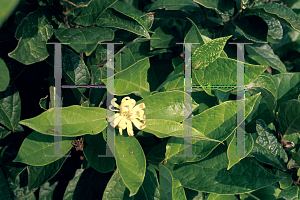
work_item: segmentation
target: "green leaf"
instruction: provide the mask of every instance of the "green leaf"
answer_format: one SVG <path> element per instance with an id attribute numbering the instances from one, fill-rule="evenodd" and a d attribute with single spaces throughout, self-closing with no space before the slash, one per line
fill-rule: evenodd
<path id="1" fill-rule="evenodd" d="M 150 95 L 149 84 L 147 81 L 147 71 L 150 67 L 149 58 L 147 57 L 145 58 L 140 60 L 135 63 L 129 67 L 115 74 L 114 77 L 109 77 L 115 79 L 115 95 L 126 95 L 136 91 L 136 92 L 140 93 L 142 97 L 145 97 Z M 107 85 L 107 78 L 102 81 Z"/>
<path id="2" fill-rule="evenodd" d="M 192 77 L 193 85 L 209 86 L 235 86 L 237 83 L 237 64 L 239 61 L 228 58 L 219 57 L 212 63 L 209 66 L 199 70 L 192 70 Z M 244 85 L 248 85 L 249 84 L 259 77 L 259 75 L 263 73 L 268 66 L 253 65 L 246 63 L 244 63 L 245 70 Z M 205 87 L 203 88 L 209 95 L 213 95 L 210 87 Z M 231 88 L 218 88 L 219 90 L 226 91 L 233 89 Z"/>
<path id="3" fill-rule="evenodd" d="M 78 182 L 84 170 L 85 169 L 77 169 L 73 178 L 73 179 L 70 180 L 64 194 L 63 199 L 66 200 L 71 200 L 73 199 L 73 195 Z"/>
<path id="4" fill-rule="evenodd" d="M 277 108 L 284 102 L 291 99 L 296 99 L 298 96 L 300 92 L 299 87 L 300 89 L 300 73 L 296 72 L 292 73 L 286 73 L 278 74 L 271 76 L 270 76 L 275 84 L 277 91 L 276 97 L 277 103 Z M 260 119 L 264 119 L 267 124 L 272 122 L 273 119 L 270 115 L 267 104 L 263 98 L 259 97 L 258 102 L 255 106 L 252 113 L 249 116 L 246 120 L 246 130 L 250 131 L 251 132 L 255 132 L 255 130 L 253 127 L 257 126 L 256 125 L 256 120 Z M 248 95 L 247 91 L 245 95 Z"/>
<path id="5" fill-rule="evenodd" d="M 285 136 L 286 136 L 294 134 L 299 134 L 300 132 L 300 101 L 296 100 L 290 100 L 288 101 L 287 101 L 281 105 L 278 111 L 278 117 L 280 133 L 283 135 L 283 140 Z"/>
<path id="6" fill-rule="evenodd" d="M 274 75 L 271 77 L 275 84 L 277 89 L 277 107 L 281 105 L 284 102 L 291 99 L 296 99 L 298 96 L 300 92 L 300 73 L 298 72 L 293 72 L 295 73 L 290 73 L 278 74 Z"/>
<path id="7" fill-rule="evenodd" d="M 286 179 L 284 179 L 280 181 L 279 180 L 280 187 L 281 189 L 285 189 L 289 187 L 293 184 L 293 180 L 290 174 L 286 172 L 279 170 L 277 170 L 276 173 L 277 177 L 278 176 L 286 177 Z"/>
<path id="8" fill-rule="evenodd" d="M 132 5 L 128 2 L 122 1 L 118 1 L 111 6 L 111 7 L 120 12 L 124 14 L 124 13 L 129 14 L 134 14 L 140 16 L 144 13 L 143 12 L 135 7 L 135 6 Z"/>
<path id="9" fill-rule="evenodd" d="M 207 157 L 201 161 L 176 165 L 170 162 L 167 163 L 166 167 L 170 170 L 172 175 L 180 181 L 183 187 L 186 187 L 194 190 L 219 194 L 233 194 L 249 192 L 262 188 L 277 182 L 283 179 L 283 177 L 273 175 L 269 173 L 260 165 L 256 162 L 254 158 L 245 158 L 228 170 L 226 169 L 228 165 L 228 161 L 226 153 L 226 146 L 220 145 Z"/>
<path id="10" fill-rule="evenodd" d="M 237 198 L 233 195 L 222 195 L 218 194 L 210 193 L 207 199 L 208 200 L 236 200 Z"/>
<path id="11" fill-rule="evenodd" d="M 81 9 L 74 21 L 76 24 L 85 26 L 89 26 L 93 25 L 106 10 L 115 3 L 118 1 L 116 0 L 92 0 L 87 7 Z"/>
<path id="12" fill-rule="evenodd" d="M 106 186 L 102 199 L 119 199 L 130 200 L 134 200 L 135 196 L 129 197 L 129 195 L 130 191 L 129 191 L 124 183 L 120 174 L 120 172 L 117 167 L 114 173 L 111 177 L 107 185 Z"/>
<path id="13" fill-rule="evenodd" d="M 46 158 L 46 155 L 53 155 L 54 153 L 54 137 L 49 135 L 45 135 L 35 131 L 30 134 L 30 135 L 26 137 L 22 144 L 20 148 L 17 157 L 12 161 L 15 162 L 21 162 L 29 165 L 38 166 L 43 166 L 51 163 L 61 158 L 59 157 L 53 157 L 47 156 Z M 62 146 L 62 155 L 65 155 L 72 147 L 71 141 L 75 139 L 76 138 L 67 137 L 63 137 L 61 142 Z M 58 142 L 60 141 L 55 141 Z"/>
<path id="14" fill-rule="evenodd" d="M 0 200 L 6 200 L 11 199 L 10 197 L 9 188 L 7 184 L 7 182 L 4 174 L 1 168 L 0 169 L 0 189 L 1 187 L 0 192 Z"/>
<path id="15" fill-rule="evenodd" d="M 185 192 L 178 179 L 174 178 L 169 170 L 165 166 L 161 165 L 159 165 L 159 169 L 160 189 L 160 198 L 163 200 L 186 200 Z"/>
<path id="16" fill-rule="evenodd" d="M 149 57 L 149 58 L 162 53 L 169 52 L 167 49 L 155 49 L 151 51 L 150 50 L 150 41 L 145 41 L 147 42 L 138 42 L 134 43 L 127 48 L 126 48 L 122 51 L 119 54 L 115 55 L 115 71 L 118 72 L 123 70 L 127 68 L 139 60 L 145 58 L 145 57 Z"/>
<path id="17" fill-rule="evenodd" d="M 177 64 L 173 63 L 175 70 L 169 74 L 167 78 L 156 90 L 157 92 L 161 89 L 163 90 L 161 91 L 173 90 L 177 90 L 184 91 L 184 63 L 182 62 L 179 64 L 178 62 Z M 198 68 L 200 63 L 198 62 L 197 63 L 197 58 L 198 56 L 198 61 L 207 56 L 203 54 L 199 54 L 201 49 L 202 50 L 206 52 L 207 51 L 209 51 L 205 49 L 211 47 L 207 44 L 206 48 L 201 48 L 202 46 L 198 48 L 197 49 L 196 51 L 200 50 L 196 56 L 195 52 L 192 58 L 192 70 L 193 70 L 196 64 L 196 68 L 198 63 Z M 220 57 L 218 56 L 227 57 L 226 53 L 222 50 L 220 55 L 219 53 L 215 54 L 214 52 L 208 57 L 214 57 L 212 60 L 217 58 L 215 56 Z M 206 43 L 211 43 L 209 42 L 215 43 L 209 38 L 204 36 L 200 36 L 203 38 L 203 42 Z M 194 40 L 196 39 L 190 35 L 192 34 L 190 34 L 185 38 L 190 40 Z M 216 42 L 216 44 L 219 39 L 218 37 L 215 42 Z M 192 46 L 192 48 L 196 48 L 194 47 Z"/>
<path id="18" fill-rule="evenodd" d="M 143 183 L 146 171 L 146 161 L 145 156 L 143 150 L 138 141 L 135 137 L 131 137 L 129 136 L 125 137 L 124 135 L 115 135 L 115 154 L 116 154 L 115 158 L 117 166 L 123 181 L 126 186 L 130 191 L 130 197 L 136 194 Z"/>
<path id="19" fill-rule="evenodd" d="M 145 14 L 141 16 L 141 17 L 145 23 L 148 29 L 150 29 L 152 27 L 154 20 L 154 13 L 150 13 L 152 12 Z"/>
<path id="20" fill-rule="evenodd" d="M 216 0 L 195 0 L 195 2 L 196 2 L 203 6 L 207 8 L 214 9 L 216 11 L 220 14 L 228 14 L 233 15 L 234 9 L 234 1 L 232 0 L 228 1 Z"/>
<path id="21" fill-rule="evenodd" d="M 98 155 L 106 155 L 106 143 L 101 133 L 100 133 L 96 135 L 84 135 L 84 139 L 87 144 L 84 149 L 83 154 L 84 152 L 85 157 L 91 166 L 92 167 L 96 170 L 101 173 L 107 173 L 115 170 L 115 162 L 113 158 L 114 157 L 98 157 Z"/>
<path id="22" fill-rule="evenodd" d="M 27 15 L 27 17 L 23 19 L 21 23 L 16 30 L 15 37 L 19 40 L 18 45 L 13 51 L 8 54 L 8 56 L 26 65 L 28 65 L 45 60 L 49 55 L 46 46 L 46 42 L 52 37 L 53 33 L 53 28 L 51 24 L 52 19 L 48 17 L 50 15 L 48 10 L 41 8 Z"/>
<path id="23" fill-rule="evenodd" d="M 54 128 L 54 115 L 55 117 L 54 110 L 56 109 L 56 112 L 62 112 L 62 134 L 60 133 L 62 136 L 71 137 L 79 136 L 83 135 L 88 134 L 94 135 L 104 130 L 106 126 L 106 110 L 102 108 L 94 107 L 84 107 L 76 105 L 67 107 L 63 107 L 62 109 L 58 108 L 52 108 L 33 118 L 23 120 L 18 123 L 27 126 L 32 129 L 41 133 L 49 135 L 54 135 L 54 131 L 56 131 Z"/>
<path id="24" fill-rule="evenodd" d="M 216 96 L 212 96 L 208 95 L 205 91 L 198 91 L 196 92 L 192 92 L 192 97 L 195 101 L 195 102 L 199 104 L 199 105 L 193 112 L 193 114 L 194 116 L 199 114 L 208 109 L 218 104 L 215 103 L 219 100 L 218 99 Z M 225 100 L 228 101 L 229 99 Z"/>
<path id="25" fill-rule="evenodd" d="M 160 162 L 162 162 L 163 161 L 165 157 L 166 147 L 167 141 L 164 141 L 154 146 L 149 152 L 146 157 L 148 162 L 150 162 L 150 163 L 158 166 Z"/>
<path id="26" fill-rule="evenodd" d="M 227 36 L 229 37 L 224 37 L 215 39 L 209 42 L 204 44 L 196 49 L 192 57 L 192 67 L 199 70 L 204 68 L 211 64 L 212 63 L 219 57 L 227 41 L 231 36 Z"/>
<path id="27" fill-rule="evenodd" d="M 22 171 L 24 172 L 17 176 L 15 180 L 13 180 L 10 178 L 7 179 L 9 184 L 9 188 L 14 199 L 35 200 L 36 200 L 36 198 L 34 194 L 34 192 L 36 189 L 37 188 L 29 190 L 28 187 L 23 185 L 24 183 L 25 182 L 21 179 L 25 178 L 24 175 L 26 176 L 25 171 Z"/>
<path id="28" fill-rule="evenodd" d="M 254 43 L 256 44 L 246 45 L 246 50 L 250 55 L 259 56 L 273 68 L 281 72 L 282 73 L 287 73 L 286 68 L 285 66 L 280 59 L 273 51 L 271 47 L 267 44 Z"/>
<path id="29" fill-rule="evenodd" d="M 107 185 L 103 195 L 102 199 L 119 199 L 130 200 L 151 199 L 158 200 L 159 198 L 158 182 L 156 173 L 154 168 L 150 166 L 146 167 L 146 172 L 143 184 L 142 185 L 136 195 L 129 197 L 129 191 L 126 187 L 126 186 L 122 180 L 120 173 L 118 169 L 116 169 L 113 175 Z"/>
<path id="30" fill-rule="evenodd" d="M 0 92 L 0 122 L 10 130 L 14 131 L 17 126 L 20 119 L 21 111 L 21 102 L 20 98 L 19 93 L 14 85 L 12 86 L 7 88 L 4 92 Z"/>
<path id="31" fill-rule="evenodd" d="M 283 30 L 279 20 L 276 19 L 267 15 L 259 13 L 256 13 L 256 15 L 257 15 L 263 19 L 266 23 L 268 27 L 268 35 L 275 39 L 281 39 L 283 36 Z"/>
<path id="32" fill-rule="evenodd" d="M 252 195 L 257 198 L 262 199 L 274 200 L 278 199 L 278 196 L 281 191 L 281 190 L 278 185 L 279 184 L 274 184 L 263 188 L 250 193 Z M 240 194 L 240 196 L 241 200 L 247 200 L 254 199 L 247 194 Z"/>
<path id="33" fill-rule="evenodd" d="M 62 54 L 63 54 L 62 58 L 62 62 L 63 66 L 62 69 L 63 75 L 69 85 L 88 85 L 90 81 L 90 75 L 87 67 L 81 57 L 77 55 L 71 50 L 65 47 L 62 47 Z M 72 91 L 80 103 L 80 96 L 83 100 L 87 100 L 83 93 L 86 91 L 86 88 L 72 88 Z"/>
<path id="34" fill-rule="evenodd" d="M 295 30 L 300 31 L 300 20 L 298 16 L 289 8 L 286 6 L 276 3 L 268 3 L 260 5 L 251 8 L 251 11 L 259 12 L 270 16 L 277 19 L 286 24 L 290 26 L 295 29 Z"/>
<path id="35" fill-rule="evenodd" d="M 233 22 L 233 23 L 242 33 L 247 39 L 257 42 L 263 43 L 267 43 L 267 39 L 268 27 L 265 21 L 261 18 L 255 15 L 250 15 L 252 16 L 246 16 L 241 18 L 234 21 Z"/>
<path id="36" fill-rule="evenodd" d="M 112 29 L 95 27 L 95 26 L 84 28 L 68 28 L 63 24 L 62 23 L 56 31 L 55 30 L 55 35 L 60 42 L 65 43 L 69 43 L 69 47 L 70 46 L 78 53 L 85 53 L 88 57 L 95 50 L 99 42 L 110 41 L 114 40 L 114 33 Z"/>
<path id="37" fill-rule="evenodd" d="M 292 157 L 298 166 L 299 164 L 300 166 L 300 153 L 299 155 L 300 151 L 298 149 L 297 153 L 295 149 L 293 149 L 290 151 L 292 155 Z"/>
<path id="38" fill-rule="evenodd" d="M 28 179 L 28 186 L 30 189 L 37 188 L 41 186 L 57 174 L 66 160 L 67 158 L 68 157 L 63 157 L 45 166 L 27 166 L 28 174 L 29 174 Z M 69 155 L 69 153 L 65 154 L 68 155 Z"/>
<path id="39" fill-rule="evenodd" d="M 180 42 L 178 41 L 180 40 L 178 34 L 174 31 L 165 27 L 159 27 L 155 29 L 155 33 L 151 36 L 150 46 L 151 50 L 157 48 L 169 48 L 175 46 L 177 46 L 176 42 Z"/>
<path id="40" fill-rule="evenodd" d="M 189 189 L 190 188 L 184 188 L 187 200 L 204 200 L 205 198 L 205 193 Z"/>
<path id="41" fill-rule="evenodd" d="M 62 48 L 62 73 L 68 85 L 88 85 L 90 82 L 90 77 L 89 70 L 85 64 L 85 63 L 82 58 L 73 51 L 63 45 Z M 83 94 L 86 90 L 86 88 L 71 88 L 72 92 L 73 92 L 75 97 L 76 97 L 77 102 L 81 102 L 86 100 L 88 98 Z M 50 86 L 50 99 L 49 108 L 54 107 L 53 100 L 54 102 L 54 91 L 55 91 L 53 86 Z M 50 54 L 49 59 L 47 59 L 47 63 L 52 66 L 54 67 L 54 54 Z M 64 97 L 66 96 L 65 94 Z"/>
<path id="42" fill-rule="evenodd" d="M 261 92 L 261 95 L 265 102 L 266 102 L 271 114 L 272 114 L 272 117 L 275 118 L 276 98 L 277 91 L 274 81 L 269 77 L 264 75 L 260 75 L 256 80 L 251 83 L 245 88 L 247 92 L 248 91 Z"/>
<path id="43" fill-rule="evenodd" d="M 146 107 L 144 109 L 146 117 L 146 124 L 148 119 L 159 120 L 168 120 L 172 121 L 179 122 L 183 121 L 186 117 L 184 114 L 184 110 L 187 109 L 187 112 L 190 112 L 195 109 L 195 108 L 199 105 L 192 100 L 192 106 L 190 107 L 185 108 L 184 103 L 184 97 L 185 93 L 180 91 L 169 91 L 165 92 L 162 92 L 154 94 L 137 102 L 137 104 L 144 103 Z"/>
<path id="44" fill-rule="evenodd" d="M 227 139 L 237 127 L 236 120 L 236 115 L 237 101 L 228 101 L 221 104 L 208 109 L 192 118 L 192 127 L 201 132 L 207 137 L 221 142 Z M 184 143 L 183 139 L 179 138 L 171 137 L 168 141 L 167 150 L 165 156 L 169 161 L 173 163 L 178 164 L 185 162 L 193 162 L 204 159 L 207 156 L 220 144 L 212 141 L 198 140 L 193 140 L 192 144 L 194 147 L 192 153 L 194 155 L 201 155 L 201 157 L 175 157 L 175 155 L 182 155 L 184 150 Z M 251 97 L 244 100 L 238 100 L 240 101 L 245 102 L 245 119 L 250 114 L 252 110 L 256 101 L 260 94 L 256 94 Z"/>
<path id="45" fill-rule="evenodd" d="M 156 91 L 163 90 L 161 91 L 177 90 L 184 91 L 184 64 L 182 61 L 182 63 L 176 66 L 174 66 L 175 68 L 168 76 L 166 80 L 156 89 Z"/>
<path id="46" fill-rule="evenodd" d="M 138 200 L 141 199 L 151 199 L 158 200 L 160 196 L 159 190 L 158 187 L 158 181 L 155 169 L 152 166 L 148 165 L 146 169 L 146 172 L 143 184 L 142 185 L 137 193 L 134 197 L 134 199 Z"/>
<path id="47" fill-rule="evenodd" d="M 103 192 L 105 188 L 105 186 L 109 180 L 109 178 L 112 173 L 107 174 L 103 174 L 96 171 L 92 168 L 90 167 L 86 169 L 85 169 L 83 173 L 81 175 L 74 191 L 72 200 L 94 199 L 100 199 Z"/>
<path id="48" fill-rule="evenodd" d="M 294 200 L 299 199 L 299 195 L 300 197 L 299 192 L 300 192 L 299 190 L 300 188 L 298 186 L 294 185 L 292 186 L 287 188 L 283 190 L 282 189 L 279 195 L 278 194 L 278 199 L 282 199 L 282 198 L 290 200 Z"/>
<path id="49" fill-rule="evenodd" d="M 111 27 L 116 28 L 123 29 L 141 36 L 148 38 L 150 38 L 150 36 L 148 32 L 148 28 L 145 24 L 143 20 L 139 17 L 131 14 L 129 18 L 127 13 L 126 15 L 114 10 L 115 9 L 108 9 L 97 19 L 96 23 L 98 26 L 107 27 Z"/>
<path id="50" fill-rule="evenodd" d="M 243 159 L 250 153 L 253 148 L 254 142 L 252 137 L 250 133 L 245 132 L 245 154 L 243 157 L 239 157 L 237 154 L 237 149 L 236 140 L 237 140 L 236 136 L 236 132 L 234 132 L 233 135 L 233 137 L 228 147 L 227 151 L 227 155 L 229 162 L 227 169 L 228 170 L 233 166 L 239 162 Z"/>
<path id="51" fill-rule="evenodd" d="M 116 4 L 113 5 L 113 7 L 114 9 L 120 13 L 121 13 L 126 16 L 129 17 L 139 23 L 147 32 L 153 33 L 155 33 L 150 30 L 149 29 L 147 25 L 139 15 L 132 13 L 127 12 L 129 11 L 125 11 L 121 9 L 118 8 L 120 7 L 116 7 L 114 5 L 116 5 Z"/>
<path id="52" fill-rule="evenodd" d="M 188 19 L 192 24 L 192 26 L 188 33 L 186 34 L 185 39 L 184 38 L 185 43 L 200 43 L 198 44 L 191 44 L 191 53 L 193 54 L 197 47 L 198 49 L 199 45 L 202 45 L 206 42 L 204 42 L 200 31 L 197 26 L 192 20 L 188 18 Z"/>
<path id="53" fill-rule="evenodd" d="M 8 69 L 4 61 L 0 57 L 0 92 L 1 92 L 5 91 L 9 84 L 10 78 L 9 70 Z"/>
<path id="54" fill-rule="evenodd" d="M 8 18 L 15 9 L 19 3 L 19 0 L 15 0 L 9 1 L 11 0 L 6 0 L 1 2 L 2 5 L 0 9 L 0 29 L 3 24 Z"/>
<path id="55" fill-rule="evenodd" d="M 271 165 L 278 168 L 282 170 L 286 170 L 286 164 L 288 160 L 288 157 L 286 153 L 283 149 L 281 144 L 277 141 L 277 139 L 274 135 L 267 127 L 264 121 L 262 120 L 257 120 L 257 124 L 256 128 L 259 135 L 255 142 L 255 143 L 252 150 L 251 155 L 255 156 L 255 158 L 261 162 Z"/>
<path id="56" fill-rule="evenodd" d="M 58 181 L 54 182 L 54 183 L 49 181 L 42 185 L 39 189 L 39 199 L 47 199 L 45 200 L 53 198 L 53 195 L 57 185 L 58 185 Z"/>
<path id="57" fill-rule="evenodd" d="M 188 0 L 158 0 L 148 6 L 147 12 L 153 11 L 158 9 L 173 10 L 177 10 L 194 11 L 199 11 L 200 9 L 199 5 L 196 3 L 192 1 Z"/>

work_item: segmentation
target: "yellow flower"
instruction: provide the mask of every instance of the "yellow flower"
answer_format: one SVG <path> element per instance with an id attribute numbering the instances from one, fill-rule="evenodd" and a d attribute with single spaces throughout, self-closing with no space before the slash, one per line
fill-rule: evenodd
<path id="1" fill-rule="evenodd" d="M 146 117 L 144 114 L 144 110 L 141 109 L 145 108 L 145 104 L 143 103 L 140 104 L 135 106 L 136 102 L 134 99 L 130 99 L 130 97 L 124 97 L 121 102 L 121 103 L 120 107 L 115 101 L 118 99 L 114 98 L 111 102 L 112 105 L 108 106 L 110 110 L 115 111 L 119 111 L 119 113 L 117 113 L 112 117 L 108 118 L 108 122 L 110 122 L 111 126 L 116 127 L 118 124 L 120 135 L 122 135 L 122 130 L 126 129 L 127 127 L 127 131 L 129 136 L 133 136 L 134 135 L 133 130 L 132 123 L 140 130 L 145 128 L 146 127 L 145 122 Z M 111 108 L 113 107 L 117 108 L 120 110 L 113 109 Z M 142 119 L 143 123 L 139 121 Z"/>

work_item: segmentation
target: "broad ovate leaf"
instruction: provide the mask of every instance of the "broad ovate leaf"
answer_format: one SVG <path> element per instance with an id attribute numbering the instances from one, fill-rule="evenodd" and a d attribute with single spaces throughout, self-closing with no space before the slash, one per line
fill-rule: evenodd
<path id="1" fill-rule="evenodd" d="M 9 71 L 4 61 L 0 57 L 0 92 L 1 92 L 5 91 L 9 84 L 10 76 Z"/>
<path id="2" fill-rule="evenodd" d="M 10 15 L 17 6 L 18 5 L 20 0 L 15 0 L 9 1 L 11 0 L 5 0 L 7 1 L 2 1 L 1 3 L 2 5 L 0 9 L 0 29 L 1 27 L 5 21 L 6 20 L 7 20 Z"/>
<path id="3" fill-rule="evenodd" d="M 226 102 L 208 109 L 192 118 L 192 127 L 200 132 L 205 135 L 205 137 L 222 142 L 228 138 L 237 127 L 236 120 L 237 101 L 226 101 Z M 169 161 L 173 163 L 178 164 L 185 162 L 193 162 L 201 160 L 208 156 L 220 143 L 213 141 L 194 139 L 192 141 L 193 150 L 192 151 L 192 155 L 200 155 L 200 157 L 177 157 L 174 155 L 183 155 L 185 147 L 184 144 L 184 140 L 181 138 L 171 137 L 168 141 L 165 157 Z M 244 102 L 245 102 L 245 119 L 250 114 L 254 106 L 256 101 L 260 94 L 257 94 L 243 100 L 238 100 Z"/>
<path id="4" fill-rule="evenodd" d="M 160 195 L 158 187 L 158 182 L 156 172 L 154 168 L 152 166 L 148 165 L 146 169 L 146 173 L 145 176 L 144 181 L 138 192 L 134 196 L 130 197 L 129 196 L 130 191 L 128 189 L 124 183 L 118 169 L 117 168 L 109 181 L 104 192 L 102 199 L 121 199 L 132 200 L 147 199 L 151 199 L 158 200 Z"/>
<path id="5" fill-rule="evenodd" d="M 278 113 L 278 117 L 280 132 L 283 136 L 283 138 L 286 136 L 294 134 L 299 134 L 300 132 L 300 101 L 294 99 L 292 100 L 287 101 L 280 106 Z"/>
<path id="6" fill-rule="evenodd" d="M 20 124 L 27 126 L 32 129 L 41 133 L 49 135 L 54 135 L 54 132 L 56 132 L 54 125 L 54 119 L 55 115 L 54 111 L 62 113 L 62 119 L 61 123 L 62 129 L 62 133 L 57 133 L 63 136 L 70 137 L 79 136 L 83 135 L 88 134 L 94 135 L 104 130 L 106 126 L 106 109 L 95 107 L 84 107 L 76 105 L 60 108 L 52 108 L 33 118 L 27 119 L 20 121 Z"/>
<path id="7" fill-rule="evenodd" d="M 130 191 L 130 197 L 136 194 L 143 183 L 146 171 L 146 161 L 145 156 L 143 150 L 138 141 L 135 137 L 131 137 L 129 136 L 125 137 L 124 135 L 115 135 L 115 154 L 116 154 L 115 158 L 117 166 L 123 181 L 126 186 Z"/>
<path id="8" fill-rule="evenodd" d="M 198 70 L 192 70 L 192 77 L 193 85 L 203 86 L 236 86 L 237 82 L 237 63 L 241 61 L 239 61 L 228 58 L 219 57 L 213 62 L 208 66 L 202 69 Z M 253 81 L 258 78 L 258 76 L 264 72 L 267 66 L 255 65 L 244 63 L 245 70 L 244 77 L 244 85 L 248 85 Z M 204 87 L 203 89 L 210 95 L 212 95 L 210 87 Z M 220 87 L 219 89 L 225 91 L 232 90 L 229 88 L 224 88 Z"/>
<path id="9" fill-rule="evenodd" d="M 92 0 L 88 5 L 88 6 L 81 9 L 79 13 L 76 17 L 74 21 L 76 24 L 86 26 L 90 26 L 97 21 L 98 18 L 111 6 L 118 1 L 116 0 Z"/>
<path id="10" fill-rule="evenodd" d="M 299 18 L 293 10 L 286 6 L 276 3 L 268 3 L 260 5 L 259 5 L 252 8 L 250 9 L 253 11 L 265 14 L 275 18 L 284 23 L 290 26 L 296 30 L 300 31 L 300 20 Z"/>
<path id="11" fill-rule="evenodd" d="M 227 36 L 227 37 L 218 38 L 211 41 L 202 45 L 196 49 L 192 57 L 192 65 L 193 69 L 199 69 L 199 70 L 206 67 L 215 61 L 220 55 L 227 41 L 231 36 Z"/>
<path id="12" fill-rule="evenodd" d="M 27 17 L 23 19 L 21 23 L 16 30 L 15 37 L 19 40 L 18 45 L 13 51 L 7 54 L 12 58 L 26 65 L 28 65 L 45 60 L 49 55 L 46 47 L 46 43 L 52 36 L 54 31 L 51 23 L 52 19 L 49 16 L 49 11 L 43 8 L 41 8 L 27 15 Z"/>
<path id="13" fill-rule="evenodd" d="M 228 170 L 233 166 L 239 162 L 243 159 L 250 153 L 253 148 L 254 142 L 252 137 L 250 133 L 245 132 L 245 138 L 244 142 L 245 146 L 245 154 L 243 157 L 239 157 L 237 154 L 237 147 L 236 143 L 237 137 L 236 139 L 236 134 L 234 131 L 233 137 L 228 147 L 227 151 L 227 155 L 229 162 L 227 169 Z"/>
<path id="14" fill-rule="evenodd" d="M 99 42 L 110 41 L 114 40 L 114 33 L 112 29 L 106 28 L 95 27 L 95 26 L 84 28 L 68 28 L 63 24 L 61 24 L 57 30 L 56 29 L 55 35 L 61 43 L 69 43 L 69 47 L 70 46 L 78 53 L 85 53 L 88 57 L 95 50 Z"/>
<path id="15" fill-rule="evenodd" d="M 280 59 L 273 51 L 271 47 L 267 44 L 259 43 L 254 43 L 256 44 L 246 45 L 246 50 L 249 54 L 260 57 L 268 63 L 272 68 L 276 69 L 282 73 L 283 73 L 287 72 L 285 66 Z"/>
<path id="16" fill-rule="evenodd" d="M 147 71 L 150 67 L 149 57 L 147 57 L 138 61 L 129 67 L 115 74 L 114 77 L 109 77 L 109 79 L 113 79 L 114 78 L 115 91 L 115 95 L 125 95 L 129 94 L 133 92 L 137 92 L 141 94 L 142 97 L 146 97 L 150 95 L 150 91 L 149 84 L 147 81 Z M 107 78 L 102 81 L 107 85 Z"/>
<path id="17" fill-rule="evenodd" d="M 173 177 L 169 169 L 162 165 L 159 165 L 159 169 L 160 185 L 160 195 L 161 199 L 172 200 L 186 200 L 184 189 L 181 184 L 179 180 Z"/>
<path id="18" fill-rule="evenodd" d="M 57 174 L 66 160 L 69 154 L 68 152 L 65 156 L 51 163 L 44 166 L 27 166 L 28 174 L 29 174 L 28 179 L 28 186 L 30 189 L 37 188 L 41 186 L 47 181 L 53 177 Z"/>
<path id="19" fill-rule="evenodd" d="M 115 162 L 113 158 L 114 157 L 98 157 L 98 155 L 106 155 L 106 144 L 102 134 L 100 133 L 101 134 L 93 135 L 84 135 L 84 140 L 87 144 L 84 149 L 83 154 L 84 152 L 85 157 L 91 166 L 93 168 L 97 171 L 101 173 L 107 173 L 115 170 Z"/>
<path id="20" fill-rule="evenodd" d="M 195 162 L 178 164 L 176 165 L 170 162 L 165 165 L 170 171 L 173 176 L 179 180 L 183 187 L 186 187 L 194 190 L 219 194 L 234 194 L 254 191 L 272 184 L 284 179 L 283 177 L 273 175 L 268 172 L 252 158 L 245 158 L 228 170 L 227 171 L 228 161 L 226 147 L 223 145 L 219 145 L 212 153 L 203 160 Z"/>
<path id="21" fill-rule="evenodd" d="M 264 121 L 262 120 L 257 120 L 257 124 L 256 128 L 259 135 L 256 140 L 251 153 L 255 158 L 261 162 L 271 165 L 278 168 L 282 170 L 286 170 L 286 164 L 288 160 L 288 158 L 287 153 L 283 150 L 282 146 L 278 141 L 274 134 L 272 133 L 270 129 L 268 129 Z"/>
<path id="22" fill-rule="evenodd" d="M 131 14 L 123 14 L 113 9 L 107 9 L 98 19 L 96 23 L 97 23 L 98 26 L 105 27 L 109 27 L 123 29 L 141 36 L 148 38 L 150 38 L 148 31 L 150 31 L 146 26 L 143 20 L 138 16 Z"/>
<path id="23" fill-rule="evenodd" d="M 12 86 L 7 88 L 4 92 L 0 92 L 0 123 L 2 124 L 10 130 L 14 131 L 17 126 L 20 119 L 21 111 L 21 101 L 19 93 L 14 85 Z"/>
<path id="24" fill-rule="evenodd" d="M 26 137 L 22 144 L 20 148 L 17 157 L 12 161 L 15 162 L 21 162 L 29 165 L 38 166 L 43 166 L 51 163 L 56 161 L 61 158 L 60 157 L 56 157 L 54 149 L 55 145 L 54 140 L 54 136 L 41 134 L 41 133 L 35 131 L 30 134 L 30 135 Z M 56 142 L 61 144 L 62 149 L 61 150 L 61 154 L 62 156 L 66 154 L 72 147 L 72 140 L 76 139 L 75 138 L 69 137 L 62 137 L 62 141 L 56 141 Z"/>

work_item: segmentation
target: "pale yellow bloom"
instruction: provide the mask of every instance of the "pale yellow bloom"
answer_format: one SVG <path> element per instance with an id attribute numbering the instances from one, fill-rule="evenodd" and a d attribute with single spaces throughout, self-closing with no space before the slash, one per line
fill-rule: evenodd
<path id="1" fill-rule="evenodd" d="M 118 99 L 114 98 L 111 102 L 112 105 L 108 106 L 110 110 L 115 111 L 119 111 L 119 113 L 117 113 L 112 117 L 108 118 L 108 122 L 110 122 L 111 126 L 116 127 L 118 124 L 120 135 L 122 135 L 122 130 L 126 129 L 127 127 L 127 131 L 129 136 L 133 136 L 134 135 L 133 130 L 132 123 L 140 130 L 145 128 L 146 127 L 145 122 L 146 117 L 144 114 L 144 110 L 141 109 L 145 108 L 145 104 L 143 103 L 140 104 L 135 106 L 136 102 L 134 99 L 130 99 L 130 97 L 124 97 L 121 102 L 121 103 L 120 107 L 115 101 Z M 112 107 L 118 108 L 116 109 L 112 109 Z M 142 121 L 144 122 L 139 122 Z"/>

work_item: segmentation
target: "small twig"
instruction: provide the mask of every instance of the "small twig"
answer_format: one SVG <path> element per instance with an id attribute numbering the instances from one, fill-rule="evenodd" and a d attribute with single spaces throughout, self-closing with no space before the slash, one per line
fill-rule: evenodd
<path id="1" fill-rule="evenodd" d="M 92 0 L 91 0 L 85 5 L 78 5 L 78 6 L 72 2 L 71 2 L 67 0 L 62 0 L 68 3 L 73 6 L 74 6 L 74 7 L 70 9 L 65 12 L 63 12 L 64 15 L 68 15 L 70 11 L 74 10 L 74 9 L 82 7 L 86 7 L 90 4 Z"/>

